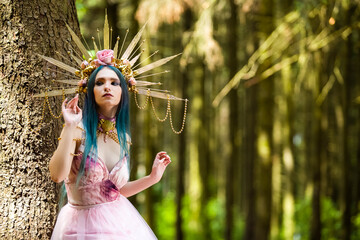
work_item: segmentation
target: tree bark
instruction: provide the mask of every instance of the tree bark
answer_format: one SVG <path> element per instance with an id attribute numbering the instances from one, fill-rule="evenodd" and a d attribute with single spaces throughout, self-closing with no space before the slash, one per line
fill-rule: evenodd
<path id="1" fill-rule="evenodd" d="M 65 26 L 65 22 L 78 32 L 78 24 L 75 5 L 75 1 L 50 1 L 40 0 L 18 1 L 5 1 L 0 6 L 1 15 L 0 28 L 2 32 L 0 54 L 0 141 L 1 145 L 0 154 L 0 221 L 1 225 L 0 238 L 5 239 L 49 239 L 56 217 L 58 196 L 56 185 L 50 179 L 48 168 L 49 158 L 55 149 L 60 128 L 60 122 L 51 118 L 46 110 L 44 122 L 38 134 L 31 131 L 40 125 L 42 113 L 42 100 L 32 99 L 31 95 L 43 91 L 57 74 L 46 71 L 44 66 L 55 67 L 48 65 L 35 54 L 41 54 L 53 57 L 55 49 L 66 56 L 69 48 L 68 41 L 71 37 Z M 54 107 L 55 98 L 51 98 L 49 102 L 53 111 L 58 114 L 60 110 L 60 102 L 58 98 Z"/>

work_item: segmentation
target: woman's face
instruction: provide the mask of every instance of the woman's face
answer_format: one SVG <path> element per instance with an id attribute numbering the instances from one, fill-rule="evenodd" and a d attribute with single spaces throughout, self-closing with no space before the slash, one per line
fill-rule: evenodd
<path id="1" fill-rule="evenodd" d="M 94 94 L 96 104 L 102 109 L 110 109 L 115 108 L 116 110 L 121 99 L 122 91 L 120 84 L 120 80 L 115 72 L 107 67 L 103 67 L 97 74 L 95 79 Z"/>

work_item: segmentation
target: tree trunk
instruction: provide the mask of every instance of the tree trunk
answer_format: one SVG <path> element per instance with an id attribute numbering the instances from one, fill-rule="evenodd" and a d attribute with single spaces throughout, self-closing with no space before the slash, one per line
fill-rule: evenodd
<path id="1" fill-rule="evenodd" d="M 349 240 L 351 236 L 352 222 L 351 224 L 352 212 L 352 198 L 353 190 L 355 193 L 355 189 L 353 189 L 353 175 L 352 150 L 351 145 L 352 133 L 351 133 L 353 122 L 356 122 L 352 115 L 353 110 L 351 103 L 353 100 L 352 89 L 356 88 L 355 87 L 355 83 L 357 79 L 353 77 L 355 70 L 353 66 L 353 61 L 358 61 L 354 57 L 354 45 L 352 36 L 351 34 L 348 38 L 346 45 L 346 58 L 349 62 L 345 65 L 345 75 L 344 94 L 343 92 L 344 99 L 343 114 L 344 122 L 343 131 L 344 135 L 343 148 L 343 157 L 344 155 L 343 164 L 343 176 L 344 178 L 342 187 L 343 189 L 342 204 L 343 202 L 342 211 L 343 209 L 342 222 L 343 231 L 342 234 L 342 239 Z M 356 3 L 350 5 L 346 17 L 346 24 L 351 25 L 351 21 L 355 12 L 358 8 L 358 5 Z"/>
<path id="2" fill-rule="evenodd" d="M 212 168 L 211 159 L 211 155 L 209 149 L 210 136 L 209 121 L 209 113 L 211 109 L 210 102 L 208 98 L 211 95 L 207 92 L 208 88 L 207 85 L 209 80 L 206 76 L 207 69 L 205 64 L 201 62 L 202 72 L 200 89 L 200 93 L 202 101 L 202 107 L 200 111 L 200 115 L 201 127 L 198 133 L 199 141 L 199 163 L 200 175 L 202 184 L 201 205 L 200 212 L 201 220 L 203 235 L 205 239 L 212 239 L 210 231 L 210 220 L 206 210 L 210 199 L 212 195 L 212 190 L 213 184 L 210 180 Z"/>
<path id="3" fill-rule="evenodd" d="M 256 166 L 255 177 L 256 198 L 256 220 L 257 224 L 255 229 L 255 239 L 260 239 L 264 240 L 269 238 L 270 234 L 271 211 L 272 201 L 272 174 L 273 140 L 272 136 L 273 128 L 274 90 L 274 79 L 271 77 L 258 84 L 258 92 L 257 97 L 258 107 L 256 132 L 257 130 L 256 145 Z M 273 0 L 265 0 L 260 3 L 256 12 L 260 15 L 257 26 L 258 31 L 265 36 L 269 36 L 274 29 L 273 4 Z M 259 68 L 259 72 L 260 72 L 272 65 L 272 59 L 264 61 Z M 262 43 L 265 39 L 260 37 L 256 41 Z"/>
<path id="4" fill-rule="evenodd" d="M 186 148 L 187 144 L 186 140 L 187 134 L 187 129 L 185 128 L 183 132 L 180 136 L 179 143 L 179 157 L 177 177 L 176 213 L 176 240 L 180 240 L 184 239 L 184 235 L 182 230 L 183 228 L 183 219 L 181 214 L 182 206 L 182 200 L 185 194 L 185 177 L 186 171 L 185 173 L 186 159 L 186 153 L 187 149 Z M 189 69 L 187 66 L 182 73 L 182 87 L 183 97 L 187 99 L 188 93 L 187 88 L 189 84 L 189 77 L 188 75 Z M 189 31 L 192 25 L 193 20 L 192 15 L 192 11 L 189 9 L 187 9 L 184 14 L 185 18 L 183 28 L 185 32 Z M 184 108 L 183 108 L 181 112 L 184 112 Z"/>
<path id="5" fill-rule="evenodd" d="M 138 170 L 140 159 L 140 146 L 144 146 L 143 140 L 144 136 L 141 136 L 141 132 L 138 131 L 143 124 L 142 119 L 139 115 L 144 113 L 144 111 L 139 110 L 135 103 L 134 99 L 130 99 L 130 107 L 131 129 L 131 133 L 133 141 L 131 152 L 132 156 L 131 157 L 131 167 L 132 171 L 131 172 L 130 179 L 137 179 Z M 128 38 L 131 39 L 138 32 L 139 28 L 138 22 L 135 18 L 131 18 L 131 26 L 129 32 L 130 36 L 132 36 Z M 129 199 L 136 209 L 138 207 L 137 194 L 129 198 Z M 138 2 L 139 1 L 135 0 L 131 2 L 133 6 L 133 17 L 138 7 Z M 122 39 L 126 36 L 125 35 L 124 31 L 120 36 L 119 47 L 122 43 Z M 113 19 L 115 25 L 119 20 L 119 16 Z M 116 27 L 114 32 L 114 33 L 121 31 Z M 130 97 L 133 98 L 133 94 L 130 94 Z M 117 11 L 113 14 L 117 15 Z M 139 58 L 138 63 L 141 61 Z M 118 6 L 118 4 L 115 5 Z"/>
<path id="6" fill-rule="evenodd" d="M 230 125 L 231 129 L 230 134 L 230 139 L 231 149 L 230 158 L 228 158 L 226 169 L 226 184 L 225 188 L 226 194 L 226 208 L 225 231 L 225 240 L 232 240 L 232 231 L 234 227 L 234 218 L 233 214 L 234 200 L 234 193 L 236 190 L 234 189 L 235 177 L 235 173 L 239 168 L 239 164 L 238 162 L 240 158 L 238 150 L 240 146 L 239 145 L 239 136 L 238 132 L 239 128 L 238 124 L 239 122 L 238 115 L 238 111 L 239 107 L 238 100 L 237 89 L 233 89 L 230 93 Z M 228 64 L 230 76 L 234 76 L 238 69 L 238 64 L 237 51 L 238 47 L 237 28 L 238 21 L 237 14 L 238 11 L 237 6 L 234 0 L 229 0 L 230 10 L 230 16 L 227 22 L 228 28 L 228 60 Z"/>
<path id="7" fill-rule="evenodd" d="M 246 188 L 244 190 L 246 196 L 245 207 L 245 225 L 244 240 L 250 240 L 255 239 L 256 219 L 255 202 L 256 196 L 255 183 L 254 185 L 255 179 L 254 173 L 255 171 L 255 143 L 256 135 L 255 131 L 256 121 L 256 117 L 254 113 L 257 111 L 256 97 L 257 93 L 257 85 L 247 88 L 246 101 L 245 99 L 246 109 L 245 113 L 250 113 L 244 115 L 246 120 L 245 125 L 245 137 L 246 141 L 244 142 L 245 146 L 244 163 L 244 168 L 247 169 L 245 179 L 245 184 Z"/>
<path id="8" fill-rule="evenodd" d="M 320 240 L 321 238 L 321 180 L 321 171 L 322 149 L 322 139 L 323 135 L 321 123 L 322 117 L 322 108 L 319 104 L 315 104 L 313 111 L 314 122 L 315 122 L 313 131 L 314 135 L 314 147 L 312 153 L 312 179 L 313 183 L 312 206 L 312 212 L 311 225 L 310 240 Z M 313 93 L 314 98 L 313 102 L 316 102 L 316 98 L 320 93 L 320 89 L 322 85 L 322 69 L 320 65 L 322 57 L 320 52 L 316 52 L 314 55 L 314 64 L 315 62 L 314 70 L 318 73 L 314 75 L 319 79 L 313 79 L 317 82 L 314 88 Z"/>
<path id="9" fill-rule="evenodd" d="M 69 48 L 68 41 L 71 37 L 65 26 L 64 21 L 73 29 L 78 31 L 78 24 L 74 1 L 58 2 L 40 0 L 18 1 L 5 1 L 0 6 L 1 16 L 0 27 L 2 34 L 0 41 L 0 136 L 1 147 L 0 152 L 0 216 L 1 228 L 0 235 L 1 239 L 49 239 L 56 217 L 58 196 L 56 186 L 50 179 L 48 168 L 48 162 L 57 144 L 56 139 L 60 132 L 60 122 L 50 117 L 46 110 L 44 124 L 40 121 L 42 114 L 42 99 L 31 99 L 31 95 L 43 91 L 57 74 L 46 72 L 44 65 L 55 69 L 36 56 L 36 53 L 54 57 L 55 50 L 66 56 Z M 54 105 L 55 98 L 50 98 L 49 102 L 53 111 L 58 114 L 60 110 L 60 101 L 59 97 Z M 38 134 L 30 130 L 38 127 L 43 126 Z M 31 121 L 26 121 L 28 116 Z"/>

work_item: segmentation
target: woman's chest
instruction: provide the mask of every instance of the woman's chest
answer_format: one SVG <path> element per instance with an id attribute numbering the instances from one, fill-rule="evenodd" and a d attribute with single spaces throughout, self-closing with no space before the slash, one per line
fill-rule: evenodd
<path id="1" fill-rule="evenodd" d="M 112 140 L 111 138 L 107 138 L 105 142 L 104 139 L 104 135 L 100 134 L 97 139 L 98 152 L 98 156 L 103 162 L 106 166 L 106 167 L 109 171 L 110 172 L 119 161 L 121 152 L 120 151 L 120 145 Z"/>

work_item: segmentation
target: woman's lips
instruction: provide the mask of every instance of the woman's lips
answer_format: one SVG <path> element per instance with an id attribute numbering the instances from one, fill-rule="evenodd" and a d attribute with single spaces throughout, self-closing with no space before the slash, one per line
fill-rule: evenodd
<path id="1" fill-rule="evenodd" d="M 104 97 L 113 97 L 113 95 L 109 93 L 107 93 L 102 96 Z"/>

